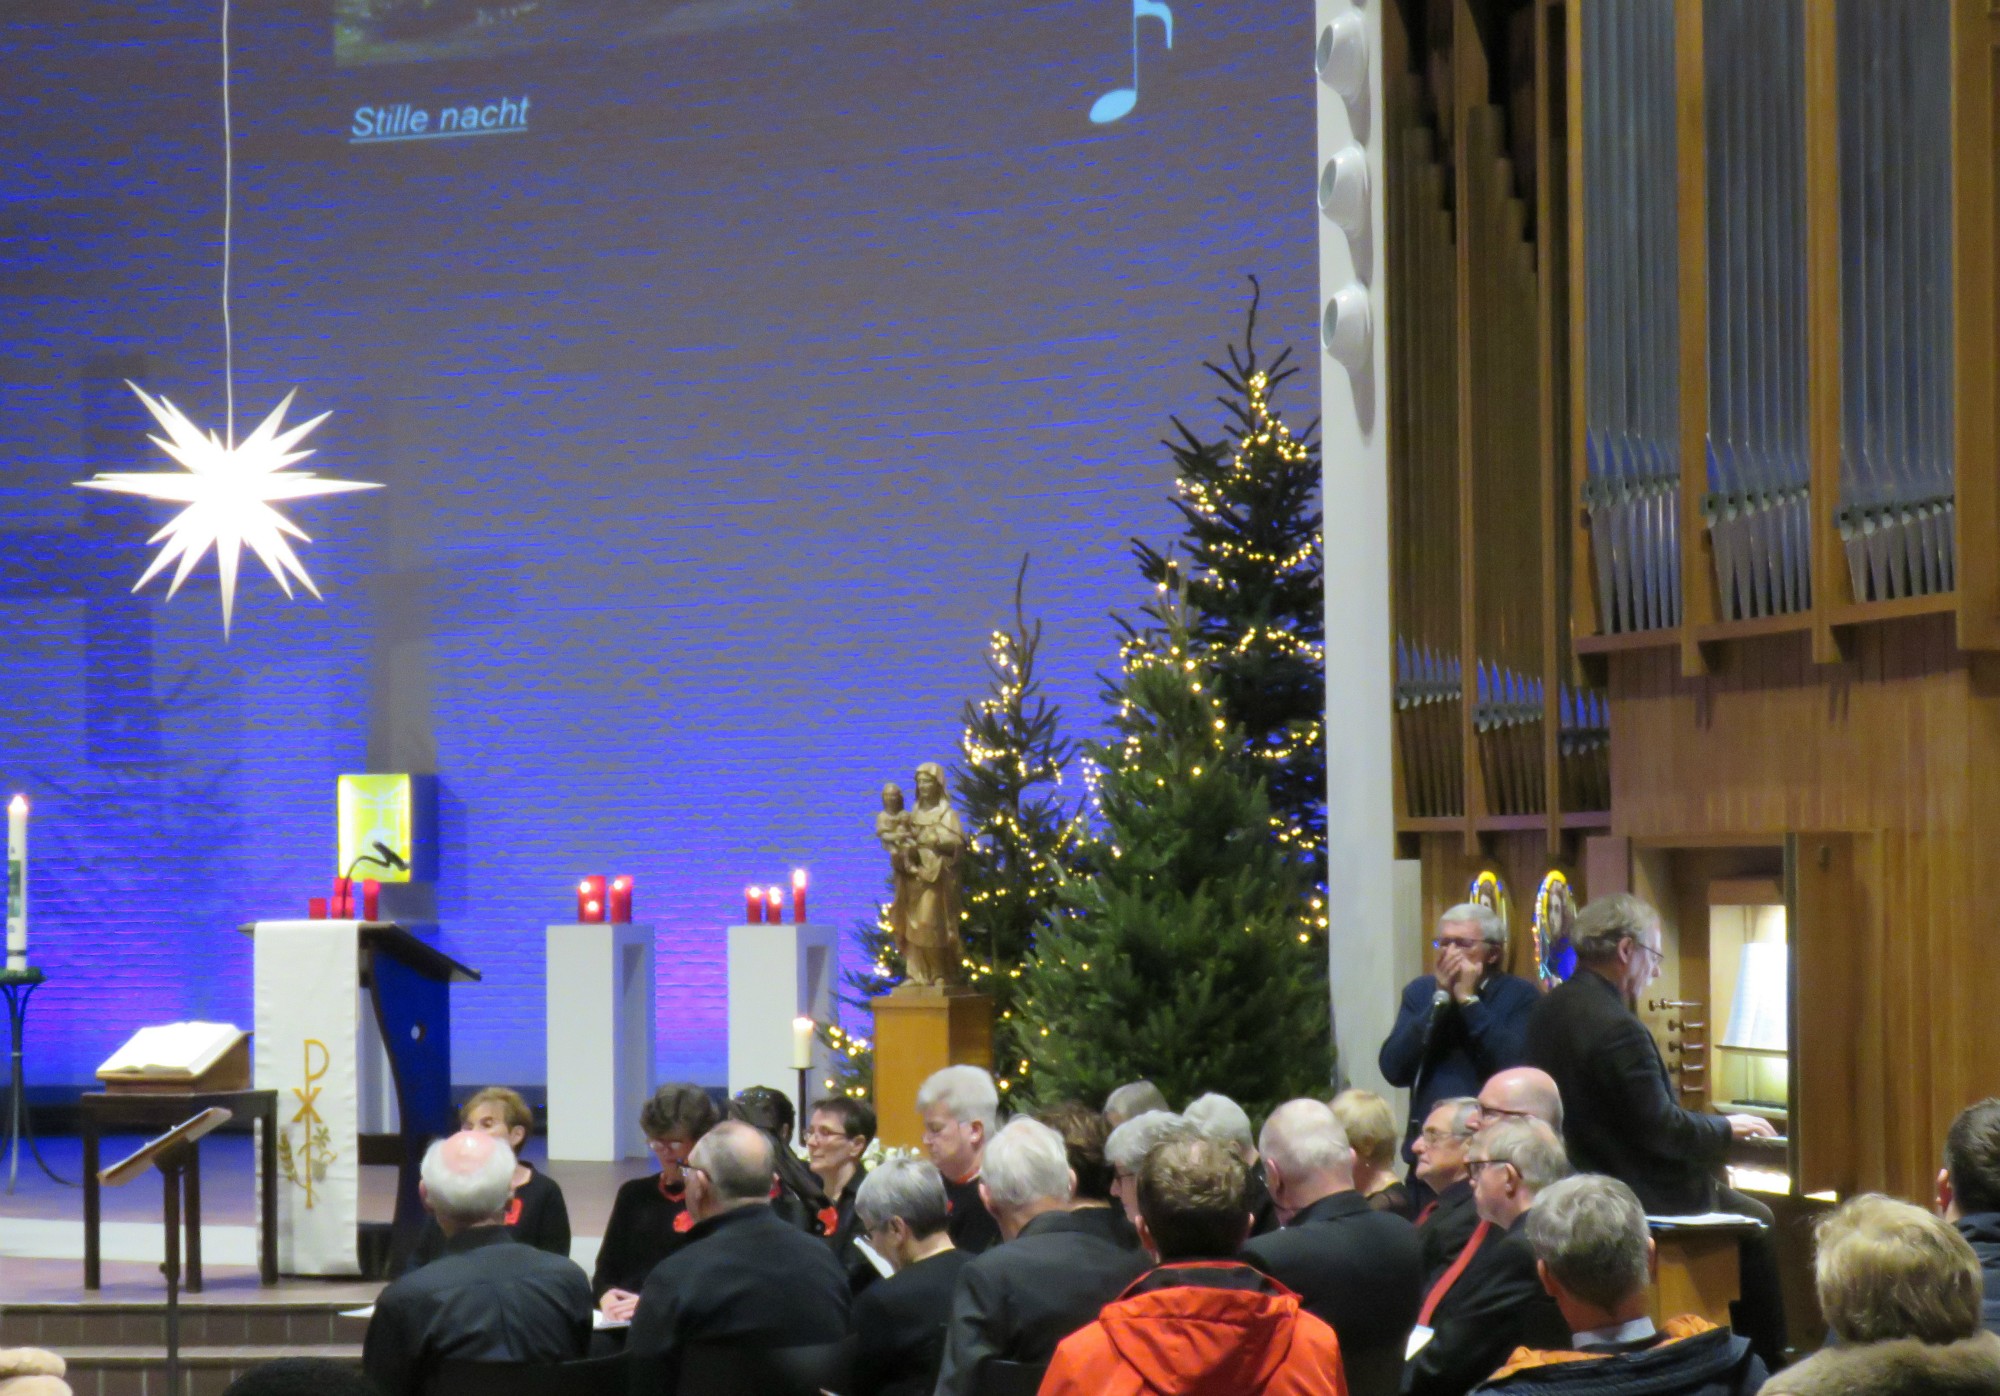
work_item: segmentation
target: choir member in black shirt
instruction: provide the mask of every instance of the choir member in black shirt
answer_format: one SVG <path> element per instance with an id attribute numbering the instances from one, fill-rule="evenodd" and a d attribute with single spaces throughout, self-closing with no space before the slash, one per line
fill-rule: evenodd
<path id="1" fill-rule="evenodd" d="M 856 1293 L 877 1278 L 875 1267 L 852 1245 L 859 1232 L 854 1203 L 867 1172 L 860 1161 L 876 1135 L 876 1114 L 866 1102 L 848 1097 L 832 1097 L 815 1102 L 809 1115 L 806 1143 L 809 1164 L 830 1203 L 819 1220 Z"/>
<path id="2" fill-rule="evenodd" d="M 961 1269 L 972 1257 L 953 1246 L 947 1231 L 948 1214 L 943 1181 L 933 1164 L 912 1158 L 892 1158 L 870 1173 L 856 1193 L 857 1226 L 873 1248 L 894 1267 L 894 1274 L 874 1284 L 855 1301 L 851 1317 L 856 1356 L 849 1389 L 853 1396 L 930 1396 L 936 1383 L 954 1288 Z"/>
<path id="3" fill-rule="evenodd" d="M 363 1369 L 385 1396 L 420 1396 L 443 1361 L 552 1364 L 583 1357 L 592 1327 L 590 1284 L 577 1264 L 518 1242 L 503 1222 L 511 1199 L 515 1157 L 504 1142 L 484 1133 L 462 1132 L 432 1145 L 421 1167 L 425 1203 L 446 1237 L 442 1256 L 390 1285 L 380 1294 L 364 1340 Z"/>
<path id="4" fill-rule="evenodd" d="M 775 1180 L 770 1198 L 775 1214 L 812 1235 L 825 1236 L 824 1217 L 831 1205 L 817 1177 L 792 1149 L 791 1140 L 797 1116 L 788 1096 L 768 1086 L 751 1086 L 738 1093 L 729 1104 L 726 1118 L 747 1124 L 763 1133 L 772 1147 L 775 1163 Z"/>
<path id="5" fill-rule="evenodd" d="M 1354 1151 L 1353 1185 L 1374 1210 L 1391 1213 L 1413 1221 L 1415 1210 L 1410 1190 L 1395 1172 L 1402 1133 L 1389 1103 L 1378 1094 L 1357 1087 L 1337 1094 L 1330 1105 Z"/>
<path id="6" fill-rule="evenodd" d="M 531 1110 L 520 1094 L 506 1087 L 489 1087 L 472 1096 L 461 1109 L 460 1122 L 463 1130 L 488 1134 L 506 1143 L 516 1157 L 512 1196 L 503 1222 L 516 1240 L 551 1254 L 569 1257 L 571 1241 L 571 1227 L 563 1194 L 555 1181 L 518 1157 L 534 1123 Z M 445 1250 L 445 1237 L 434 1216 L 429 1218 L 419 1236 L 406 1269 L 415 1269 L 441 1256 Z"/>
<path id="7" fill-rule="evenodd" d="M 684 1245 L 694 1222 L 686 1207 L 684 1166 L 697 1141 L 718 1123 L 721 1114 L 705 1090 L 689 1083 L 662 1085 L 641 1111 L 641 1124 L 660 1171 L 628 1182 L 619 1189 L 601 1244 L 592 1281 L 599 1308 L 609 1320 L 629 1321 L 637 1307 L 640 1291 L 653 1268 Z"/>
<path id="8" fill-rule="evenodd" d="M 985 1144 L 995 1131 L 998 1111 L 998 1093 L 990 1073 L 971 1065 L 955 1065 L 933 1073 L 918 1091 L 917 1106 L 923 1125 L 923 1143 L 944 1180 L 950 1216 L 948 1228 L 954 1247 L 977 1254 L 1001 1243 L 1000 1229 L 979 1195 L 979 1181 Z"/>

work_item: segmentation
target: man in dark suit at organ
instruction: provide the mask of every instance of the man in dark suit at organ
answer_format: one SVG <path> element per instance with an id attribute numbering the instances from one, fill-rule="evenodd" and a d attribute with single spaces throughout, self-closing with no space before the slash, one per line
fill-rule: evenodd
<path id="1" fill-rule="evenodd" d="M 1501 971 L 1507 940 L 1507 926 L 1492 910 L 1475 902 L 1452 907 L 1440 917 L 1434 941 L 1435 972 L 1412 981 L 1404 990 L 1396 1022 L 1380 1050 L 1377 1064 L 1389 1084 L 1412 1089 L 1409 1120 L 1404 1146 L 1404 1160 L 1415 1163 L 1414 1145 L 1423 1121 L 1441 1099 L 1476 1096 L 1492 1074 L 1522 1063 L 1526 1021 L 1539 996 L 1532 983 Z"/>
<path id="2" fill-rule="evenodd" d="M 592 1330 L 591 1283 L 577 1263 L 522 1243 L 504 1226 L 517 1161 L 505 1142 L 485 1133 L 462 1132 L 432 1145 L 421 1166 L 423 1197 L 445 1238 L 441 1256 L 393 1283 L 380 1294 L 364 1340 L 363 1369 L 385 1396 L 418 1396 L 441 1363 L 448 1360 L 553 1364 L 583 1356 Z"/>
<path id="3" fill-rule="evenodd" d="M 1734 1307 L 1734 1324 L 1773 1371 L 1782 1364 L 1785 1334 L 1780 1282 L 1771 1236 L 1772 1214 L 1765 1205 L 1727 1187 L 1720 1177 L 1732 1140 L 1773 1135 L 1769 1122 L 1749 1115 L 1721 1116 L 1682 1108 L 1654 1038 L 1636 1013 L 1639 996 L 1658 975 L 1663 954 L 1660 916 L 1652 906 L 1628 893 L 1593 900 L 1579 915 L 1572 935 L 1579 971 L 1537 1003 L 1529 1022 L 1526 1057 L 1556 1080 L 1563 1104 L 1568 1151 L 1576 1168 L 1617 1178 L 1632 1188 L 1650 1215 L 1681 1215 L 1723 1211 L 1756 1217 L 1766 1229 L 1742 1243 L 1741 1299 Z"/>

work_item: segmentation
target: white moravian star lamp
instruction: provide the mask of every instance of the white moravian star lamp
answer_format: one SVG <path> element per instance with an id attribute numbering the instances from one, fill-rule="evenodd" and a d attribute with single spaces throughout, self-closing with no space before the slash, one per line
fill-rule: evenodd
<path id="1" fill-rule="evenodd" d="M 223 435 L 201 431 L 163 395 L 157 399 L 127 381 L 167 436 L 148 437 L 185 469 L 178 473 L 101 473 L 79 487 L 179 503 L 186 506 L 149 541 L 165 543 L 133 588 L 135 592 L 170 565 L 178 563 L 166 596 L 172 598 L 208 549 L 216 553 L 225 640 L 231 629 L 235 588 L 242 549 L 247 546 L 262 562 L 289 599 L 293 577 L 317 599 L 320 593 L 284 536 L 312 541 L 274 506 L 284 502 L 380 487 L 372 483 L 325 479 L 289 468 L 313 453 L 294 449 L 329 413 L 287 429 L 282 423 L 296 393 L 294 388 L 242 442 L 235 439 L 232 329 L 229 312 L 233 187 L 233 145 L 229 108 L 228 0 L 222 0 L 223 73 L 222 92 L 225 166 L 222 271 L 222 313 L 225 356 L 226 425 Z"/>

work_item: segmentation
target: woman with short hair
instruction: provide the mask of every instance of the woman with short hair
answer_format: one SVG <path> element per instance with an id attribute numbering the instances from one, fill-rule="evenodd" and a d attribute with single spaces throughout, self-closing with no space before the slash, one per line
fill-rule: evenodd
<path id="1" fill-rule="evenodd" d="M 705 1089 L 686 1082 L 662 1085 L 641 1109 L 640 1122 L 659 1172 L 627 1181 L 617 1193 L 593 1273 L 593 1290 L 606 1319 L 630 1321 L 647 1276 L 663 1260 L 680 1248 L 694 1223 L 685 1203 L 685 1164 L 696 1142 L 719 1122 L 722 1115 Z"/>
<path id="2" fill-rule="evenodd" d="M 487 1134 L 506 1143 L 516 1158 L 512 1196 L 504 1223 L 517 1240 L 541 1250 L 567 1258 L 570 1252 L 571 1226 L 562 1190 L 553 1180 L 519 1157 L 533 1126 L 533 1113 L 524 1098 L 511 1088 L 495 1086 L 482 1089 L 468 1099 L 459 1113 L 462 1130 Z M 446 1239 L 435 1219 L 428 1216 L 405 1270 L 413 1270 L 443 1255 Z"/>

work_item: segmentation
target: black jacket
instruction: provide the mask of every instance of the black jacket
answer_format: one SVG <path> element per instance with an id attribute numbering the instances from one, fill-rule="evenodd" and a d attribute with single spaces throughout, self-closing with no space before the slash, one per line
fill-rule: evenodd
<path id="1" fill-rule="evenodd" d="M 1129 1251 L 1140 1253 L 1143 1249 L 1136 1229 L 1119 1202 L 1113 1201 L 1110 1205 L 1073 1207 L 1070 1214 L 1078 1229 L 1095 1234 Z"/>
<path id="2" fill-rule="evenodd" d="M 655 1266 L 686 1244 L 693 1223 L 685 1208 L 684 1185 L 664 1189 L 659 1173 L 629 1180 L 620 1187 L 603 1235 L 592 1277 L 593 1292 L 600 1300 L 606 1291 L 615 1288 L 638 1294 Z"/>
<path id="3" fill-rule="evenodd" d="M 936 1396 L 973 1396 L 979 1366 L 990 1359 L 1045 1365 L 1063 1339 L 1096 1318 L 1100 1309 L 1152 1265 L 1145 1255 L 1118 1247 L 1070 1212 L 1049 1212 L 1030 1220 L 1013 1241 L 1000 1245 L 963 1267 L 955 1290 Z"/>
<path id="4" fill-rule="evenodd" d="M 851 1389 L 853 1396 L 930 1396 L 936 1383 L 954 1291 L 961 1270 L 974 1257 L 954 1248 L 920 1261 L 876 1282 L 854 1302 L 851 1327 L 856 1343 Z"/>
<path id="5" fill-rule="evenodd" d="M 1981 1264 L 1984 1280 L 1983 1323 L 1988 1331 L 2000 1334 L 2000 1213 L 1980 1213 L 1961 1216 L 1954 1225 L 1972 1246 Z"/>
<path id="6" fill-rule="evenodd" d="M 1630 1185 L 1649 1214 L 1691 1214 L 1713 1208 L 1718 1168 L 1723 1164 L 1732 1137 L 1726 1118 L 1681 1108 L 1652 1034 L 1625 1004 L 1618 988 L 1593 971 L 1582 970 L 1542 998 L 1529 1018 L 1527 1060 L 1555 1078 L 1564 1107 L 1564 1135 L 1570 1162 L 1577 1171 L 1603 1173 Z"/>
<path id="7" fill-rule="evenodd" d="M 1506 1232 L 1490 1233 L 1431 1315 L 1432 1338 L 1404 1369 L 1403 1390 L 1413 1396 L 1462 1396 L 1501 1367 L 1517 1346 L 1554 1350 L 1569 1345 L 1571 1335 L 1558 1307 L 1539 1281 L 1533 1251 L 1525 1234 L 1525 1214 Z"/>
<path id="8" fill-rule="evenodd" d="M 593 1325 L 589 1280 L 574 1262 L 517 1242 L 502 1226 L 476 1227 L 446 1241 L 441 1257 L 389 1285 L 379 1296 L 364 1339 L 363 1370 L 385 1396 L 418 1396 L 438 1364 L 446 1360 L 555 1363 L 583 1357 Z"/>
<path id="9" fill-rule="evenodd" d="M 858 1167 L 840 1194 L 820 1214 L 821 1227 L 836 1258 L 847 1275 L 851 1292 L 856 1295 L 876 1281 L 879 1276 L 873 1265 L 853 1243 L 863 1234 L 853 1205 L 868 1170 Z"/>
<path id="10" fill-rule="evenodd" d="M 1425 1287 L 1457 1258 L 1479 1222 L 1472 1186 L 1468 1179 L 1445 1188 L 1426 1215 L 1420 1210 L 1416 1231 L 1420 1245 Z"/>
<path id="11" fill-rule="evenodd" d="M 1644 1344 L 1628 1348 L 1582 1349 L 1591 1355 L 1587 1360 L 1537 1361 L 1507 1376 L 1484 1383 L 1476 1390 L 1503 1396 L 1755 1396 L 1768 1377 L 1763 1364 L 1751 1350 L 1749 1341 L 1724 1328 L 1712 1328 L 1692 1336 L 1671 1338 L 1658 1335 Z"/>
<path id="12" fill-rule="evenodd" d="M 1414 1228 L 1401 1218 L 1376 1210 L 1356 1191 L 1331 1195 L 1301 1210 L 1279 1231 L 1250 1239 L 1242 1257 L 1299 1295 L 1304 1308 L 1331 1326 L 1338 1338 L 1351 1396 L 1395 1396 L 1406 1344 L 1422 1301 L 1424 1276 L 1420 1246 Z"/>
<path id="13" fill-rule="evenodd" d="M 668 1356 L 693 1343 L 787 1347 L 838 1343 L 847 1335 L 850 1297 L 845 1276 L 824 1240 L 785 1221 L 766 1203 L 729 1210 L 694 1225 L 681 1249 L 654 1268 L 644 1285 L 627 1341 L 627 1352 L 640 1357 Z"/>
<path id="14" fill-rule="evenodd" d="M 505 1226 L 516 1240 L 549 1253 L 567 1258 L 570 1254 L 571 1226 L 561 1188 L 551 1179 L 524 1162 L 530 1174 L 526 1182 L 514 1191 Z M 415 1269 L 436 1259 L 444 1253 L 446 1238 L 433 1217 L 428 1217 L 405 1269 Z"/>
<path id="15" fill-rule="evenodd" d="M 1403 1154 L 1406 1161 L 1414 1160 L 1410 1147 L 1437 1100 L 1474 1096 L 1495 1072 L 1523 1064 L 1524 1042 L 1529 1015 L 1541 996 L 1535 986 L 1525 979 L 1496 971 L 1480 985 L 1476 1004 L 1447 1003 L 1426 1038 L 1438 983 L 1432 975 L 1411 981 L 1403 993 L 1396 1022 L 1378 1054 L 1378 1068 L 1392 1085 L 1413 1088 Z"/>
<path id="16" fill-rule="evenodd" d="M 987 1210 L 980 1195 L 978 1174 L 963 1182 L 946 1181 L 948 1212 L 947 1232 L 956 1248 L 977 1255 L 1001 1243 L 1001 1235 L 997 1223 Z"/>

